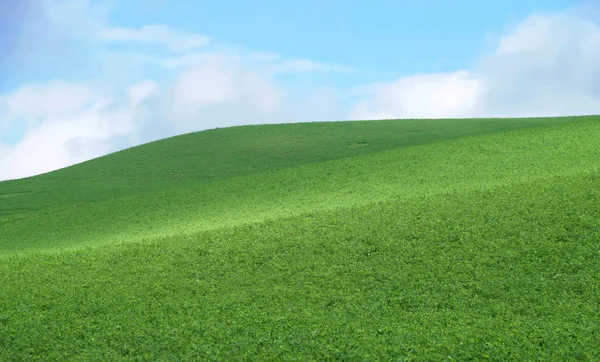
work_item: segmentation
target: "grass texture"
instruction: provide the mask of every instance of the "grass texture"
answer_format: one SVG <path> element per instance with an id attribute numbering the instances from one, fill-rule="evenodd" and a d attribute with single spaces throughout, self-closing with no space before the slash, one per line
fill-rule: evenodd
<path id="1" fill-rule="evenodd" d="M 357 121 L 235 127 L 194 133 L 150 143 L 39 176 L 0 183 L 0 360 L 261 360 L 396 360 L 599 360 L 600 335 L 600 116 L 562 118 Z"/>

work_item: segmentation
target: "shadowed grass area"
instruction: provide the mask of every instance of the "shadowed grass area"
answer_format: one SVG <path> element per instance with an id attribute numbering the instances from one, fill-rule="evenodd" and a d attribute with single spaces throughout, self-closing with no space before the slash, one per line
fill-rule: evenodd
<path id="1" fill-rule="evenodd" d="M 209 130 L 175 137 L 132 148 L 73 166 L 38 176 L 14 181 L 0 182 L 0 194 L 28 192 L 21 199 L 36 209 L 46 209 L 86 201 L 96 201 L 181 187 L 185 184 L 194 185 L 297 166 L 369 154 L 411 146 L 423 145 L 466 136 L 559 124 L 594 122 L 595 116 L 574 117 L 506 119 L 396 120 L 304 123 L 273 125 L 246 126 Z"/>
<path id="2" fill-rule="evenodd" d="M 0 360 L 241 360 L 594 360 L 599 358 L 600 332 L 600 169 L 600 118 L 585 118 L 515 120 L 488 120 L 456 121 L 446 137 L 392 136 L 387 128 L 395 123 L 424 132 L 432 125 L 448 126 L 441 121 L 387 121 L 284 125 L 301 129 L 295 146 L 288 142 L 279 152 L 305 155 L 268 164 L 274 153 L 253 153 L 239 166 L 221 165 L 214 145 L 211 169 L 206 161 L 191 173 L 219 175 L 210 180 L 200 178 L 175 181 L 161 179 L 155 150 L 199 137 L 231 133 L 231 143 L 222 142 L 221 154 L 233 158 L 234 133 L 244 143 L 260 136 L 262 126 L 217 130 L 149 144 L 42 176 L 0 184 L 0 291 Z M 134 160 L 126 172 L 139 176 L 140 190 L 119 196 L 110 184 L 111 177 L 122 187 L 132 180 L 119 181 L 108 162 L 111 157 Z M 342 141 L 317 142 L 325 156 L 301 150 L 313 140 L 309 137 L 343 128 L 356 142 L 335 154 Z M 72 191 L 52 183 L 73 174 Z M 355 153 L 379 141 L 389 146 L 362 153 Z M 264 126 L 263 133 L 274 132 L 280 126 Z M 86 168 L 96 181 L 85 182 Z M 267 148 L 258 141 L 255 150 Z"/>

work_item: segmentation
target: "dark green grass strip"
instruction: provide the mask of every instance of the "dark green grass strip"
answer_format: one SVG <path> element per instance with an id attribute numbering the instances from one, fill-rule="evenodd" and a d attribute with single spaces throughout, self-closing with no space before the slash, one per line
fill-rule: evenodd
<path id="1" fill-rule="evenodd" d="M 237 177 L 321 162 L 325 162 L 408 147 L 429 144 L 469 136 L 495 133 L 513 130 L 599 121 L 597 116 L 575 117 L 504 119 L 452 119 L 322 122 L 234 127 L 204 131 L 175 137 L 132 148 L 47 174 L 21 180 L 0 182 L 0 194 L 28 192 L 18 198 L 39 210 L 64 206 L 80 202 L 92 202 L 124 197 L 225 180 Z"/>
<path id="2" fill-rule="evenodd" d="M 600 359 L 600 173 L 590 172 L 482 190 L 469 190 L 305 215 L 142 244 L 130 244 L 51 255 L 24 256 L 5 259 L 0 266 L 0 360 L 348 360 L 489 360 L 568 361 Z"/>

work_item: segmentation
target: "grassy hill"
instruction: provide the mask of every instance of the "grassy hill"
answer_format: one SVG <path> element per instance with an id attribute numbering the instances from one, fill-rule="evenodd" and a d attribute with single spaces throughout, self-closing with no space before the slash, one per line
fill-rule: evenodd
<path id="1" fill-rule="evenodd" d="M 188 134 L 139 146 L 57 171 L 25 179 L 0 182 L 0 360 L 249 360 L 398 360 L 598 360 L 600 339 L 600 116 L 514 119 L 422 120 L 308 123 L 235 127 Z"/>

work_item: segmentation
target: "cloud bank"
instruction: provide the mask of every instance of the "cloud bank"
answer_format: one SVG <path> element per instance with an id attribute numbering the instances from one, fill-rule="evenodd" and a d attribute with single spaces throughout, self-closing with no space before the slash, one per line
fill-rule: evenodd
<path id="1" fill-rule="evenodd" d="M 598 24 L 574 11 L 557 14 L 533 15 L 518 24 L 500 39 L 494 52 L 483 56 L 473 69 L 465 69 L 450 73 L 424 74 L 401 78 L 395 81 L 377 84 L 360 91 L 366 97 L 359 101 L 351 111 L 351 118 L 375 119 L 380 118 L 528 117 L 533 116 L 561 116 L 600 113 L 600 28 Z"/>

